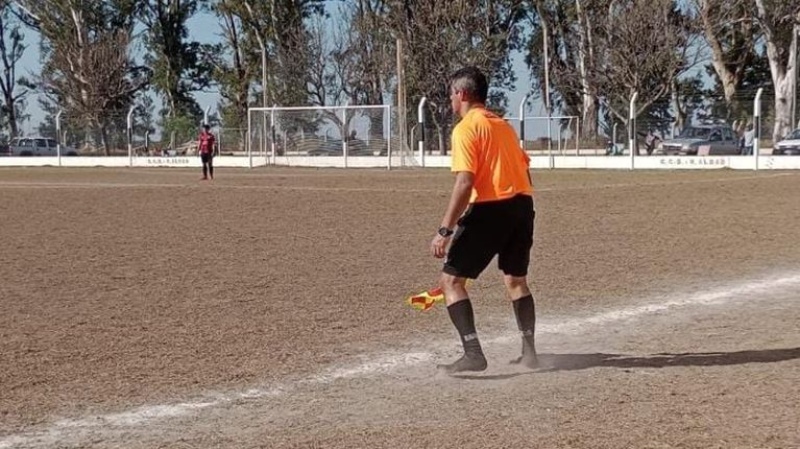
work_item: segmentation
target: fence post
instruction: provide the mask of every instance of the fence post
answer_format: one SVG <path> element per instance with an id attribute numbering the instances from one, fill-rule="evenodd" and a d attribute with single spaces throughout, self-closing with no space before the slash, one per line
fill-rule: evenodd
<path id="1" fill-rule="evenodd" d="M 133 167 L 133 156 L 132 133 L 132 115 L 136 108 L 135 104 L 134 106 L 131 106 L 127 115 L 127 141 L 128 147 L 129 167 Z"/>
<path id="2" fill-rule="evenodd" d="M 520 133 L 519 131 L 520 145 L 521 149 L 525 152 L 525 106 L 529 98 L 529 94 L 526 94 L 520 104 L 519 109 L 519 117 L 520 125 L 519 124 Z"/>
<path id="3" fill-rule="evenodd" d="M 274 165 L 277 163 L 276 158 L 276 137 L 275 114 L 275 110 L 276 106 L 274 103 L 270 113 L 270 147 L 272 163 Z M 285 155 L 285 149 L 284 151 L 284 156 Z"/>
<path id="4" fill-rule="evenodd" d="M 633 170 L 635 166 L 635 157 L 636 135 L 636 101 L 638 97 L 638 92 L 634 92 L 634 93 L 630 101 L 629 112 L 629 141 L 630 163 L 630 169 Z"/>
<path id="5" fill-rule="evenodd" d="M 246 146 L 245 150 L 248 157 L 251 152 L 252 142 L 253 137 L 251 132 L 253 131 L 251 126 L 252 118 L 252 109 L 248 107 L 247 114 L 247 133 Z"/>
<path id="6" fill-rule="evenodd" d="M 388 156 L 387 165 L 387 170 L 391 170 L 392 144 L 391 146 L 392 134 L 392 111 L 390 105 L 386 105 L 385 109 L 387 116 L 387 128 L 386 132 L 387 140 L 387 158 Z"/>
<path id="7" fill-rule="evenodd" d="M 61 135 L 61 117 L 64 110 L 59 110 L 56 116 L 56 142 L 58 166 L 60 167 L 62 165 L 61 158 L 62 154 Z"/>
<path id="8" fill-rule="evenodd" d="M 349 100 L 342 110 L 342 118 L 341 116 L 342 123 L 342 144 L 344 163 L 344 167 L 348 169 L 348 147 L 347 140 L 349 137 L 349 130 L 347 124 L 347 110 L 349 106 Z"/>
<path id="9" fill-rule="evenodd" d="M 419 103 L 418 108 L 418 116 L 419 138 L 418 148 L 420 157 L 420 164 L 424 169 L 425 165 L 425 160 L 424 149 L 425 143 L 424 110 L 424 106 L 427 101 L 427 97 L 423 96 Z"/>
<path id="10" fill-rule="evenodd" d="M 754 124 L 753 122 L 754 130 L 753 148 L 754 166 L 754 170 L 759 170 L 759 164 L 760 143 L 761 133 L 761 96 L 763 92 L 763 88 L 759 88 L 754 102 Z"/>

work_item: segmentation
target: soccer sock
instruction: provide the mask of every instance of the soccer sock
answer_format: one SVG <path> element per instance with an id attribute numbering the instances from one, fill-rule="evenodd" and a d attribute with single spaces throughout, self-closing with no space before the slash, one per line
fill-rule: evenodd
<path id="1" fill-rule="evenodd" d="M 522 333 L 525 343 L 534 348 L 534 338 L 536 317 L 535 314 L 535 303 L 532 295 L 527 295 L 512 302 L 514 311 L 519 329 Z"/>
<path id="2" fill-rule="evenodd" d="M 447 308 L 450 317 L 460 336 L 466 356 L 483 356 L 482 350 L 475 327 L 474 316 L 474 312 L 470 301 L 468 298 L 450 305 Z"/>
<path id="3" fill-rule="evenodd" d="M 208 164 L 209 174 L 212 179 L 214 176 L 213 158 L 210 158 Z"/>
<path id="4" fill-rule="evenodd" d="M 207 165 L 208 164 L 204 163 L 202 165 L 203 176 L 204 178 L 207 177 Z"/>

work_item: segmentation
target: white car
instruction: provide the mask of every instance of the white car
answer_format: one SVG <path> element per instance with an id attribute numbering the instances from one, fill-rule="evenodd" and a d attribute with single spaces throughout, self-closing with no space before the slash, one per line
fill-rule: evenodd
<path id="1" fill-rule="evenodd" d="M 58 156 L 57 144 L 56 139 L 37 137 L 17 137 L 12 140 L 9 145 L 9 156 Z M 73 148 L 62 144 L 61 151 L 62 156 L 77 156 L 77 151 Z"/>
<path id="2" fill-rule="evenodd" d="M 800 155 L 800 129 L 797 129 L 788 135 L 774 146 L 772 154 L 775 155 Z"/>

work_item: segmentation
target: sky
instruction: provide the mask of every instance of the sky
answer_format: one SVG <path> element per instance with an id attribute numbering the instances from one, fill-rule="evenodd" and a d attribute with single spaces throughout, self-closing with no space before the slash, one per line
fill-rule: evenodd
<path id="1" fill-rule="evenodd" d="M 187 23 L 190 33 L 190 39 L 203 43 L 213 43 L 219 41 L 221 31 L 217 19 L 213 14 L 205 12 L 196 15 Z M 25 28 L 24 33 L 27 48 L 17 68 L 18 73 L 29 78 L 35 78 L 41 69 L 38 32 Z M 528 81 L 527 68 L 521 55 L 515 55 L 513 64 L 517 77 L 516 90 L 508 92 L 510 115 L 517 116 L 519 105 L 523 98 Z M 32 116 L 29 121 L 22 124 L 22 131 L 26 134 L 33 134 L 45 115 L 38 103 L 38 95 L 32 94 L 28 96 L 28 103 L 26 112 Z M 196 92 L 195 97 L 203 110 L 210 106 L 212 115 L 216 112 L 218 103 L 220 99 L 218 92 L 212 89 L 206 92 Z M 529 111 L 534 112 L 540 111 L 544 116 L 544 110 L 540 102 L 536 102 Z"/>
<path id="2" fill-rule="evenodd" d="M 217 19 L 212 13 L 204 12 L 196 14 L 187 24 L 189 29 L 190 39 L 203 43 L 219 42 L 221 30 Z M 528 90 L 529 82 L 528 70 L 522 55 L 517 53 L 512 56 L 512 64 L 517 78 L 515 88 L 507 92 L 509 100 L 509 111 L 508 116 L 517 118 L 520 104 Z M 19 64 L 18 73 L 30 78 L 35 77 L 41 69 L 39 58 L 39 35 L 31 29 L 24 30 L 27 48 Z M 45 115 L 38 104 L 38 95 L 33 94 L 28 97 L 28 105 L 26 110 L 31 116 L 30 120 L 24 123 L 21 128 L 23 133 L 28 135 L 33 134 Z M 217 110 L 217 104 L 221 98 L 216 90 L 210 90 L 206 92 L 196 92 L 195 97 L 203 110 L 210 107 L 212 116 Z M 527 111 L 528 115 L 546 116 L 545 108 L 540 100 L 534 99 L 529 102 Z M 544 122 L 535 121 L 532 127 L 540 127 L 533 131 L 538 135 L 542 135 L 545 126 Z M 160 107 L 157 100 L 156 111 Z"/>

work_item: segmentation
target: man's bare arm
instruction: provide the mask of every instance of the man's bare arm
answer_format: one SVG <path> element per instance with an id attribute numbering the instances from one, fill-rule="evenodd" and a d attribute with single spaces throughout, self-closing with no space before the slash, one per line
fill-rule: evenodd
<path id="1" fill-rule="evenodd" d="M 457 172 L 455 182 L 449 203 L 441 224 L 441 226 L 451 229 L 454 228 L 459 218 L 467 208 L 474 184 L 474 174 L 466 171 Z"/>

